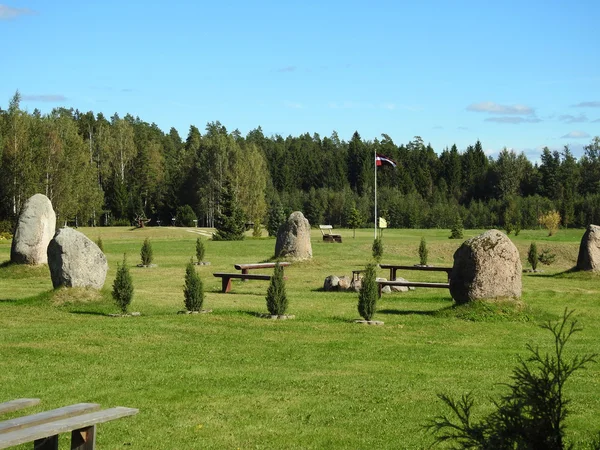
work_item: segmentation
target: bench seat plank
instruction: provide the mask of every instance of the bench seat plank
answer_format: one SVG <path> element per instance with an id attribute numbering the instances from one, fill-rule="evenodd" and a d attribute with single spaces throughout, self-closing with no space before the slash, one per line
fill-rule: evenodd
<path id="1" fill-rule="evenodd" d="M 4 449 L 13 446 L 54 436 L 62 433 L 91 427 L 95 425 L 124 417 L 131 416 L 136 414 L 140 411 L 134 408 L 120 407 L 115 407 L 108 409 L 84 414 L 47 423 L 37 425 L 27 428 L 16 430 L 6 433 L 0 434 L 0 449 Z"/>
<path id="2" fill-rule="evenodd" d="M 275 268 L 276 264 L 276 263 L 252 263 L 250 264 L 234 264 L 235 269 L 240 270 L 256 269 L 271 268 Z M 281 262 L 278 264 L 282 267 L 286 267 L 290 265 L 292 263 L 288 262 Z"/>
<path id="3" fill-rule="evenodd" d="M 59 419 L 63 419 L 100 409 L 100 405 L 93 403 L 80 403 L 64 407 L 31 415 L 16 418 L 0 422 L 0 433 L 6 433 L 14 430 L 33 426 Z"/>
<path id="4" fill-rule="evenodd" d="M 0 414 L 10 412 L 16 411 L 24 408 L 36 405 L 40 403 L 40 399 L 36 398 L 24 398 L 20 399 L 17 399 L 5 402 L 0 404 Z"/>
<path id="5" fill-rule="evenodd" d="M 252 274 L 230 273 L 213 273 L 213 276 L 217 277 L 228 278 L 250 279 L 253 280 L 270 280 L 272 275 L 264 274 Z"/>

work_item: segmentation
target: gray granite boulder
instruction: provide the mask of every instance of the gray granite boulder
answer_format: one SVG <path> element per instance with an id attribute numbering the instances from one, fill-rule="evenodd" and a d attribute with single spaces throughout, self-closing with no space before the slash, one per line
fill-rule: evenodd
<path id="1" fill-rule="evenodd" d="M 48 262 L 54 289 L 61 286 L 72 287 L 88 287 L 101 290 L 104 284 L 108 268 L 106 257 L 94 242 L 81 233 L 71 228 L 60 228 L 48 246 Z"/>
<path id="2" fill-rule="evenodd" d="M 454 300 L 460 304 L 475 300 L 502 298 L 520 298 L 522 287 L 521 277 L 522 273 L 522 266 L 518 250 L 509 238 L 503 233 L 498 230 L 490 230 L 482 234 L 465 241 L 454 254 L 454 264 L 450 276 L 450 292 Z"/>
<path id="3" fill-rule="evenodd" d="M 275 250 L 275 257 L 280 258 L 284 258 L 294 260 L 306 260 L 312 258 L 312 248 L 310 238 L 310 225 L 308 221 L 301 212 L 297 211 L 291 214 L 286 222 L 281 225 L 278 231 Z"/>
<path id="4" fill-rule="evenodd" d="M 596 272 L 600 271 L 600 226 L 594 225 L 589 225 L 583 236 L 580 244 L 578 257 L 576 266 L 578 270 L 592 271 Z"/>
<path id="5" fill-rule="evenodd" d="M 56 220 L 56 216 L 50 200 L 44 194 L 35 194 L 26 201 L 21 210 L 15 232 L 13 238 L 11 250 L 11 261 L 18 264 L 25 264 L 38 265 L 47 263 L 47 247 L 55 232 Z"/>

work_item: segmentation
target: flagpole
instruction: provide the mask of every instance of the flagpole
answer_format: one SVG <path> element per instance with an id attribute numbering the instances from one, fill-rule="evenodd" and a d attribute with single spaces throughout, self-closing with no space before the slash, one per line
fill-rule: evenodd
<path id="1" fill-rule="evenodd" d="M 374 188 L 374 239 L 377 239 L 377 155 L 375 150 L 374 152 L 374 168 L 375 172 L 374 181 L 375 179 Z"/>

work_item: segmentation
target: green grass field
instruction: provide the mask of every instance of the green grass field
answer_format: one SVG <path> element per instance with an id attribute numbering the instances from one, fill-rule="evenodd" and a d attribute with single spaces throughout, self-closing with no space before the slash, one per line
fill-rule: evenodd
<path id="1" fill-rule="evenodd" d="M 94 241 L 101 235 L 109 264 L 107 280 L 100 294 L 79 290 L 52 290 L 48 268 L 9 265 L 10 242 L 0 241 L 0 287 L 0 402 L 21 397 L 41 397 L 43 403 L 24 412 L 30 413 L 80 402 L 140 408 L 139 415 L 98 426 L 98 448 L 165 449 L 212 448 L 232 449 L 428 448 L 434 439 L 422 426 L 434 416 L 447 411 L 436 395 L 443 392 L 457 396 L 470 391 L 479 399 L 475 412 L 480 416 L 493 408 L 490 398 L 504 392 L 500 383 L 507 382 L 519 355 L 527 356 L 525 345 L 530 342 L 551 351 L 551 335 L 538 326 L 545 320 L 558 320 L 565 308 L 573 309 L 583 329 L 566 348 L 569 356 L 600 350 L 600 277 L 584 273 L 562 273 L 574 265 L 583 230 L 567 230 L 549 238 L 544 231 L 522 231 L 518 237 L 511 236 L 525 262 L 530 241 L 535 240 L 540 251 L 549 246 L 558 258 L 544 273 L 523 273 L 523 299 L 529 308 L 526 313 L 509 317 L 474 314 L 475 321 L 445 312 L 454 305 L 446 290 L 428 289 L 385 295 L 380 301 L 375 319 L 386 322 L 382 327 L 355 324 L 358 296 L 354 293 L 327 293 L 320 290 L 326 275 L 349 275 L 369 262 L 373 230 L 358 230 L 353 240 L 351 230 L 342 230 L 343 244 L 322 243 L 319 230 L 312 231 L 313 260 L 286 267 L 287 291 L 294 320 L 276 321 L 258 317 L 266 311 L 265 297 L 268 281 L 235 282 L 231 294 L 220 294 L 220 280 L 212 276 L 213 271 L 234 271 L 233 264 L 266 261 L 273 255 L 275 239 L 250 239 L 240 242 L 205 242 L 207 266 L 198 266 L 206 294 L 205 307 L 213 310 L 212 314 L 182 315 L 185 265 L 194 254 L 197 234 L 184 229 L 166 228 L 79 228 Z M 573 375 L 565 394 L 573 400 L 566 433 L 578 449 L 600 429 L 600 361 Z M 422 235 L 427 238 L 430 265 L 451 265 L 453 253 L 462 241 L 448 240 L 449 230 L 384 230 L 384 263 L 418 264 L 417 248 Z M 126 252 L 135 288 L 131 311 L 141 311 L 141 317 L 108 317 L 117 310 L 110 295 L 117 264 Z M 138 268 L 140 248 L 146 236 L 152 240 L 156 268 Z M 398 273 L 409 280 L 442 281 L 440 273 Z M 467 230 L 465 239 L 482 231 Z"/>

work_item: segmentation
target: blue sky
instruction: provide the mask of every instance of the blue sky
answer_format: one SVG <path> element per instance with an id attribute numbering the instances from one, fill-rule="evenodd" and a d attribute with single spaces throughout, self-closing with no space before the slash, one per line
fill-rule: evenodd
<path id="1" fill-rule="evenodd" d="M 22 107 L 47 112 L 58 105 L 108 115 L 130 113 L 157 125 L 166 132 L 174 125 L 185 139 L 191 123 L 203 131 L 207 122 L 218 120 L 231 131 L 237 128 L 244 134 L 260 125 L 265 134 L 298 135 L 306 132 L 329 136 L 335 130 L 342 139 L 349 140 L 356 129 L 364 139 L 374 139 L 386 132 L 397 144 L 406 143 L 418 134 L 438 152 L 455 143 L 461 151 L 478 139 L 492 156 L 505 147 L 525 152 L 530 159 L 537 160 L 544 145 L 558 151 L 568 144 L 576 155 L 600 132 L 600 4 L 597 0 L 443 1 L 236 1 L 139 1 L 11 0 L 0 5 L 0 39 L 3 43 L 0 70 L 0 104 L 4 109 L 17 88 L 23 96 Z"/>

